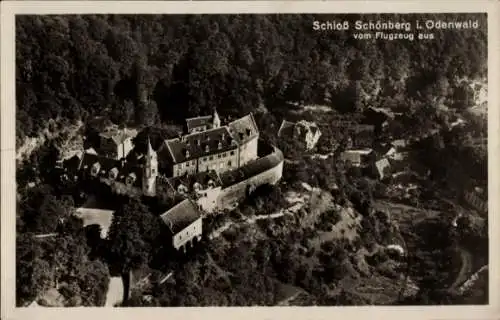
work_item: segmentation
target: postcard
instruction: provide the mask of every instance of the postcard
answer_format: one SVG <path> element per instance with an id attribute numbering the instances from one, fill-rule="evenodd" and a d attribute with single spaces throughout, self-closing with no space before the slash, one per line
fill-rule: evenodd
<path id="1" fill-rule="evenodd" d="M 4 319 L 76 317 L 259 318 L 325 319 L 333 317 L 400 317 L 439 319 L 498 319 L 498 224 L 493 216 L 498 209 L 499 103 L 499 5 L 494 2 L 418 2 L 211 1 L 133 2 L 56 1 L 50 2 L 2 2 L 2 106 L 1 110 L 2 302 Z"/>

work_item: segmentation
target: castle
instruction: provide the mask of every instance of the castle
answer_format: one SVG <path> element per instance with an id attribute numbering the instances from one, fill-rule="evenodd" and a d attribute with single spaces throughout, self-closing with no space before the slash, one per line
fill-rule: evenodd
<path id="1" fill-rule="evenodd" d="M 259 131 L 252 113 L 223 125 L 219 116 L 215 110 L 213 115 L 186 119 L 186 133 L 179 137 L 163 141 L 160 147 L 155 151 L 148 138 L 146 150 L 137 162 L 124 157 L 117 159 L 115 152 L 112 157 L 86 151 L 79 162 L 77 170 L 82 177 L 97 179 L 111 186 L 115 192 L 134 195 L 172 199 L 179 197 L 184 205 L 175 205 L 161 216 L 163 221 L 168 221 L 168 226 L 177 226 L 171 221 L 183 221 L 184 229 L 171 228 L 176 245 L 190 243 L 186 236 L 199 237 L 201 229 L 199 218 L 200 212 L 211 213 L 218 209 L 230 208 L 260 185 L 277 183 L 281 179 L 284 159 L 282 152 L 278 149 L 259 139 Z M 131 153 L 128 139 L 110 139 L 118 143 L 127 143 L 126 148 L 119 145 L 108 148 L 114 150 L 127 150 L 122 155 Z M 184 234 L 184 239 L 179 242 L 180 233 Z M 195 221 L 190 221 L 191 217 L 196 217 Z M 199 211 L 197 215 L 193 210 Z"/>

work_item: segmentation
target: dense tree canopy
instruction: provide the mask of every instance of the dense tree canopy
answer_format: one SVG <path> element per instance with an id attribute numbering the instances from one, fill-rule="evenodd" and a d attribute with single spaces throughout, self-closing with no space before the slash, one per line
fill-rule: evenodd
<path id="1" fill-rule="evenodd" d="M 366 104 L 409 108 L 416 107 L 432 93 L 447 93 L 449 87 L 456 86 L 456 79 L 481 77 L 486 75 L 486 15 L 475 15 L 481 28 L 466 30 L 433 30 L 436 41 L 354 41 L 351 32 L 319 32 L 312 29 L 312 21 L 339 18 L 327 15 L 152 15 L 147 17 L 138 15 L 67 15 L 63 16 L 20 16 L 16 17 L 17 119 L 18 138 L 37 135 L 48 118 L 65 117 L 70 119 L 85 118 L 89 115 L 105 115 L 116 122 L 151 126 L 160 120 L 168 121 L 208 112 L 213 107 L 219 108 L 223 114 L 240 114 L 256 110 L 263 102 L 271 110 L 279 101 L 328 102 L 341 110 L 354 111 Z M 460 86 L 450 97 L 457 104 L 470 94 Z M 344 19 L 352 21 L 360 18 L 376 20 L 384 15 L 345 15 Z M 398 15 L 402 20 L 413 21 L 422 16 Z M 464 15 L 454 15 L 453 19 L 470 18 Z M 428 18 L 442 18 L 437 15 Z"/>

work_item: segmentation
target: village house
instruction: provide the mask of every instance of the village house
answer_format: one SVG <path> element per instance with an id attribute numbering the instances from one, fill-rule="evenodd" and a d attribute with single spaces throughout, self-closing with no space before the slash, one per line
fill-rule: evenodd
<path id="1" fill-rule="evenodd" d="M 170 238 L 172 247 L 177 250 L 186 252 L 189 249 L 193 247 L 201 240 L 202 232 L 202 216 L 195 203 L 189 199 L 185 199 L 174 206 L 160 216 L 162 220 L 168 228 L 171 234 L 171 238 Z"/>
<path id="2" fill-rule="evenodd" d="M 316 145 L 318 141 L 321 136 L 321 132 L 318 127 L 316 123 L 303 120 L 295 123 L 285 120 L 283 120 L 281 125 L 278 131 L 278 137 L 288 136 L 293 139 L 298 139 L 305 142 L 307 151 L 313 149 Z"/>
<path id="3" fill-rule="evenodd" d="M 375 154 L 372 149 L 366 148 L 364 149 L 352 149 L 343 151 L 340 156 L 340 160 L 345 162 L 349 164 L 354 167 L 367 167 L 372 165 L 375 161 Z"/>
<path id="4" fill-rule="evenodd" d="M 366 124 L 373 125 L 375 126 L 375 130 L 381 131 L 388 127 L 390 121 L 391 121 L 395 118 L 395 114 L 391 111 L 389 109 L 383 108 L 372 107 L 368 107 L 363 113 L 364 118 L 363 122 Z"/>
<path id="5" fill-rule="evenodd" d="M 99 133 L 99 142 L 98 153 L 103 156 L 114 159 L 119 160 L 126 157 L 134 147 L 132 139 L 137 135 L 137 131 L 125 128 L 123 129 L 119 129 L 115 126 L 113 126 L 108 128 L 104 131 Z"/>
<path id="6" fill-rule="evenodd" d="M 391 176 L 391 166 L 390 162 L 387 158 L 383 158 L 375 162 L 375 167 L 378 178 L 382 180 L 386 178 Z"/>

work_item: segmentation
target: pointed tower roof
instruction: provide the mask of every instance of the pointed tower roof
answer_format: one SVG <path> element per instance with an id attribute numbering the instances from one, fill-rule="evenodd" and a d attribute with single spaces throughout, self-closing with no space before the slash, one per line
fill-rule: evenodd
<path id="1" fill-rule="evenodd" d="M 148 137 L 147 153 L 147 155 L 150 155 L 154 153 L 154 149 L 152 147 L 149 136 Z"/>
<path id="2" fill-rule="evenodd" d="M 213 118 L 212 120 L 215 128 L 216 127 L 220 127 L 221 123 L 219 116 L 216 110 L 216 108 L 214 108 Z"/>

